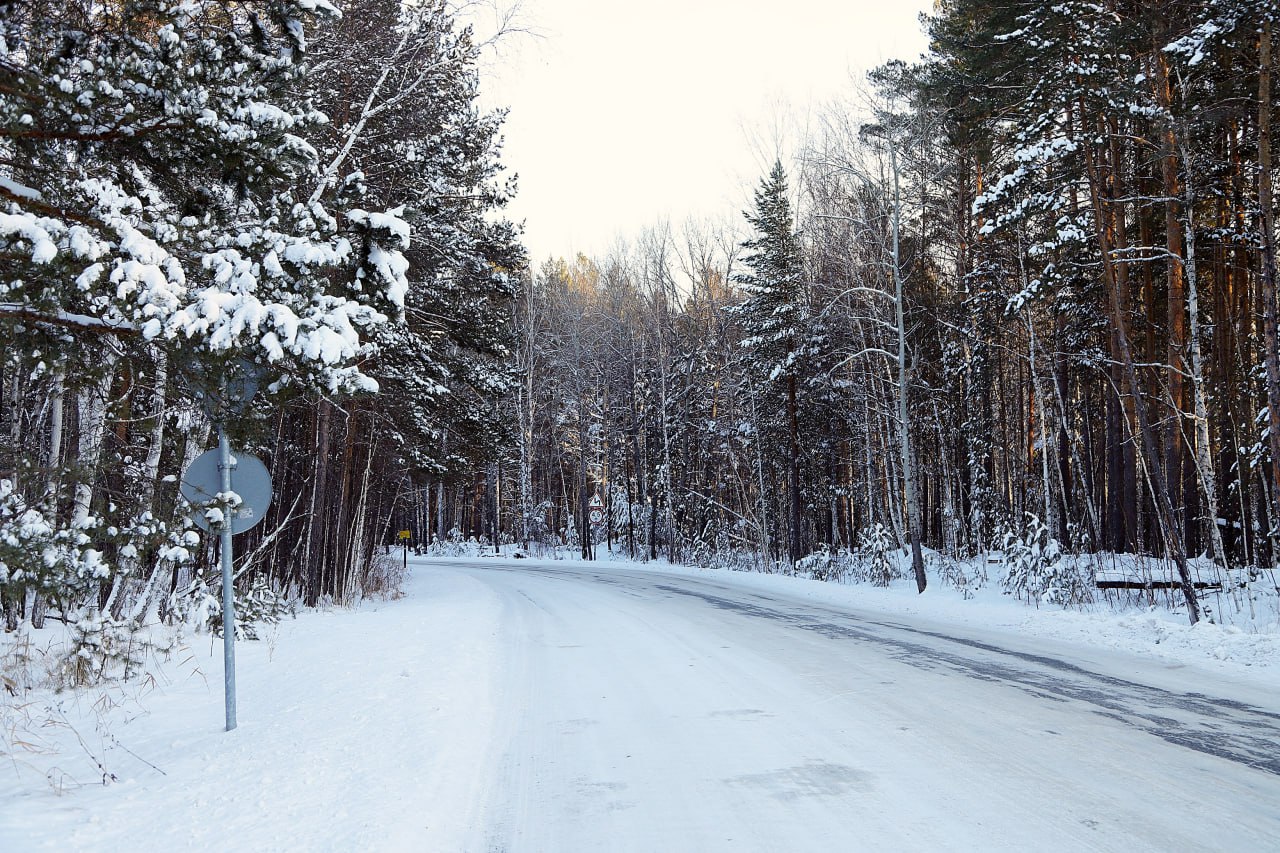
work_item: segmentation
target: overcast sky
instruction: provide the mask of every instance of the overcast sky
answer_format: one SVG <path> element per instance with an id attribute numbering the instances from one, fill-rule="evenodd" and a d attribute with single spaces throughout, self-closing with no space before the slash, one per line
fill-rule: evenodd
<path id="1" fill-rule="evenodd" d="M 520 194 L 508 211 L 514 220 L 526 220 L 526 241 L 535 265 L 549 257 L 604 253 L 620 234 L 629 238 L 665 218 L 677 226 L 687 218 L 739 218 L 757 181 L 777 153 L 777 141 L 798 138 L 811 111 L 849 92 L 865 71 L 892 58 L 915 59 L 926 46 L 917 18 L 932 0 L 790 0 L 767 2 L 748 0 L 524 0 L 521 20 L 538 34 L 507 39 L 500 56 L 484 65 L 482 83 L 486 102 L 509 106 L 504 163 L 519 176 Z"/>

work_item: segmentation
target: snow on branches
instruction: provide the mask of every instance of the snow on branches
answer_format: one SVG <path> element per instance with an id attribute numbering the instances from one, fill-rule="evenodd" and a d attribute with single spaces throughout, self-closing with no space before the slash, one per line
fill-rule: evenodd
<path id="1" fill-rule="evenodd" d="M 371 388 L 353 364 L 369 352 L 368 330 L 403 311 L 408 227 L 396 211 L 373 214 L 353 207 L 335 216 L 324 205 L 347 206 L 354 200 L 346 185 L 306 205 L 298 200 L 318 178 L 318 154 L 302 135 L 327 120 L 296 93 L 305 74 L 303 24 L 316 14 L 337 14 L 325 1 L 265 3 L 131 2 L 110 8 L 53 10 L 36 3 L 10 3 L 1 20 L 0 51 L 17 89 L 0 95 L 0 141 L 13 163 L 0 186 L 0 249 L 10 258 L 0 293 L 10 312 L 65 323 L 68 316 L 88 319 L 74 326 L 134 330 L 147 340 L 181 349 L 191 359 L 233 354 L 270 364 L 328 392 Z"/>

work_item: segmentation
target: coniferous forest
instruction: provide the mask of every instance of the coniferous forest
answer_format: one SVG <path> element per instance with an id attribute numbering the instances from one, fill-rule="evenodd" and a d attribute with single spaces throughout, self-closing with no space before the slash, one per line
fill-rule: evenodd
<path id="1" fill-rule="evenodd" d="M 0 346 L 3 350 L 0 467 L 0 587 L 7 621 L 90 608 L 102 619 L 177 618 L 216 606 L 213 537 L 199 535 L 178 497 L 178 476 L 212 442 L 212 420 L 221 413 L 234 446 L 265 461 L 276 492 L 264 523 L 237 539 L 239 591 L 269 609 L 283 596 L 346 601 L 387 583 L 372 557 L 415 479 L 429 472 L 459 477 L 496 453 L 501 434 L 490 413 L 508 384 L 504 344 L 522 254 L 515 228 L 498 215 L 510 191 L 497 159 L 500 116 L 477 108 L 479 46 L 439 0 L 403 8 L 397 0 L 357 0 L 337 9 L 324 0 L 224 3 L 198 2 L 47 3 L 6 3 L 0 13 L 1 216 Z M 209 406 L 225 383 L 247 382 L 261 389 L 242 411 Z"/>
<path id="2" fill-rule="evenodd" d="M 0 590 L 7 624 L 94 613 L 98 624 L 183 618 L 215 601 L 215 549 L 178 498 L 178 480 L 223 419 L 235 446 L 267 463 L 276 493 L 264 523 L 238 538 L 237 589 L 250 608 L 351 599 L 394 583 L 380 551 L 405 529 L 416 546 L 470 539 L 714 565 L 913 581 L 967 584 L 986 551 L 1144 556 L 1166 567 L 1193 622 L 1197 581 L 1268 574 L 1280 555 L 1280 355 L 1276 282 L 1274 2 L 992 2 L 942 0 L 924 23 L 931 48 L 919 61 L 882 66 L 843 103 L 826 105 L 797 151 L 760 175 L 751 205 L 737 221 L 660 223 L 601 256 L 529 260 L 502 208 L 516 188 L 499 157 L 502 116 L 478 106 L 480 46 L 442 0 L 403 6 L 395 0 L 302 1 L 92 3 L 21 0 L 0 5 Z M 260 392 L 234 417 L 210 402 L 248 376 Z M 1065 597 L 1088 596 L 1086 580 L 1055 577 Z"/>
<path id="3" fill-rule="evenodd" d="M 1277 10 L 1271 3 L 991 3 L 950 0 L 926 21 L 931 50 L 919 63 L 879 67 L 865 92 L 827 110 L 797 157 L 764 175 L 741 224 L 659 226 L 607 256 L 548 262 L 535 268 L 517 302 L 517 364 L 525 380 L 508 399 L 520 426 L 503 512 L 517 539 L 575 538 L 590 553 L 584 494 L 609 494 L 607 536 L 628 552 L 701 563 L 737 560 L 831 572 L 840 550 L 863 555 L 863 569 L 886 580 L 885 547 L 909 549 L 917 583 L 925 586 L 925 553 L 952 578 L 974 554 L 1011 545 L 1076 554 L 1143 554 L 1165 562 L 1195 617 L 1196 565 L 1252 572 L 1274 565 L 1280 454 L 1280 381 L 1276 347 L 1273 30 Z"/>

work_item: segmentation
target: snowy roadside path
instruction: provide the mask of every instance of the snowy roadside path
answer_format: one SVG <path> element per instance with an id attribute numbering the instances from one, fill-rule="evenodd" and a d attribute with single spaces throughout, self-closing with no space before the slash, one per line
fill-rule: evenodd
<path id="1" fill-rule="evenodd" d="M 0 761 L 0 852 L 35 851 L 452 851 L 465 849 L 467 831 L 479 818 L 467 812 L 480 798 L 481 779 L 475 771 L 489 747 L 492 722 L 498 602 L 483 585 L 459 573 L 419 572 L 408 580 L 403 600 L 367 602 L 358 609 L 308 613 L 281 625 L 275 641 L 237 643 L 238 729 L 223 732 L 221 644 L 203 635 L 191 649 L 155 670 L 159 686 L 152 689 L 135 681 L 121 688 L 29 697 L 18 712 L 0 707 L 6 725 L 41 752 L 18 749 Z M 105 786 L 87 753 L 92 752 L 119 781 Z"/>
<path id="2" fill-rule="evenodd" d="M 1273 848 L 1280 830 L 1280 704 L 1242 685 L 1246 697 L 1205 695 L 1201 674 L 1064 643 L 962 635 L 909 618 L 875 619 L 719 581 L 611 567 L 586 568 L 504 561 L 419 569 L 444 573 L 462 571 L 491 588 L 502 600 L 498 733 L 506 752 L 489 785 L 487 815 L 468 849 L 497 851 L 682 850 L 1259 850 Z"/>

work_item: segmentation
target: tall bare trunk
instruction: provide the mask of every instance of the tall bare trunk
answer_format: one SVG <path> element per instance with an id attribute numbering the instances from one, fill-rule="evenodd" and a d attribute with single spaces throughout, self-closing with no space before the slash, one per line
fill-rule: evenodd
<path id="1" fill-rule="evenodd" d="M 308 606 L 315 606 L 323 593 L 324 567 L 326 558 L 324 528 L 328 520 L 326 510 L 328 499 L 330 459 L 330 431 L 333 406 L 326 400 L 318 401 L 315 416 L 315 469 L 306 532 L 306 543 L 303 554 L 305 586 L 305 601 Z"/>
<path id="2" fill-rule="evenodd" d="M 789 558 L 793 567 L 803 557 L 802 534 L 802 519 L 799 468 L 800 462 L 800 451 L 798 433 L 798 411 L 796 389 L 797 380 L 794 374 L 788 374 L 788 389 L 789 461 L 788 479 L 790 506 Z"/>
<path id="3" fill-rule="evenodd" d="M 577 471 L 577 507 L 580 553 L 582 560 L 592 560 L 592 528 L 589 516 L 589 507 L 586 458 L 587 454 L 587 440 L 585 395 L 579 394 L 578 426 L 577 430 L 579 447 Z"/>
<path id="4" fill-rule="evenodd" d="M 117 358 L 114 348 L 108 345 L 104 359 L 102 377 L 77 394 L 79 430 L 77 445 L 77 474 L 72 513 L 72 523 L 79 526 L 88 519 L 105 434 L 108 400 L 114 380 L 114 368 Z"/>
<path id="5" fill-rule="evenodd" d="M 763 445 L 760 439 L 761 431 L 755 391 L 753 387 L 750 393 L 754 434 L 755 438 L 754 447 L 755 470 L 758 490 L 759 522 L 759 530 L 761 534 L 761 555 L 767 557 L 771 550 L 767 504 L 767 493 L 763 470 Z"/>
<path id="6" fill-rule="evenodd" d="M 904 300 L 904 282 L 902 276 L 900 240 L 901 199 L 899 171 L 895 146 L 890 144 L 891 165 L 894 188 L 893 209 L 891 213 L 892 247 L 891 264 L 895 290 L 895 310 L 897 331 L 898 403 L 899 437 L 902 471 L 906 505 L 906 527 L 911 549 L 913 571 L 919 592 L 923 593 L 927 584 L 920 541 L 920 514 L 911 444 L 911 431 L 908 402 L 910 379 L 910 370 L 907 363 Z"/>
<path id="7" fill-rule="evenodd" d="M 436 539 L 441 540 L 446 539 L 448 532 L 447 527 L 445 491 L 445 485 L 443 477 L 436 480 Z"/>
<path id="8" fill-rule="evenodd" d="M 59 363 L 54 372 L 50 400 L 50 439 L 45 462 L 47 471 L 45 489 L 47 501 L 51 503 L 57 500 L 57 487 L 62 475 L 63 428 L 65 395 L 65 365 Z M 37 629 L 43 628 L 47 609 L 46 599 L 42 594 L 33 591 L 30 597 L 30 618 L 33 627 Z"/>
<path id="9" fill-rule="evenodd" d="M 1171 412 L 1165 439 L 1165 477 L 1170 489 L 1178 489 L 1183 479 L 1184 456 L 1185 392 L 1183 353 L 1187 348 L 1187 313 L 1183 231 L 1178 209 L 1179 198 L 1176 133 L 1170 122 L 1161 132 L 1161 176 L 1163 187 L 1167 260 L 1168 367 L 1167 372 Z M 1172 93 L 1168 64 L 1163 53 L 1158 51 L 1155 59 L 1157 100 L 1166 111 L 1172 111 Z"/>
<path id="10" fill-rule="evenodd" d="M 1152 463 L 1157 446 L 1146 408 L 1142 403 L 1142 389 L 1131 350 L 1127 316 L 1123 294 L 1127 292 L 1128 280 L 1126 264 L 1117 263 L 1108 224 L 1114 212 L 1105 207 L 1112 199 L 1103 200 L 1101 173 L 1094 148 L 1091 144 L 1085 146 L 1086 168 L 1094 216 L 1095 236 L 1102 260 L 1102 267 L 1112 315 L 1114 338 L 1118 351 L 1119 363 L 1132 398 L 1148 474 L 1167 549 L 1176 564 L 1191 624 L 1196 624 L 1201 616 L 1198 601 L 1190 576 L 1181 536 L 1176 524 L 1163 467 Z M 1111 169 L 1119 168 L 1118 158 L 1113 157 Z"/>
<path id="11" fill-rule="evenodd" d="M 1199 317 L 1199 300 L 1194 215 L 1196 199 L 1190 159 L 1184 135 L 1180 143 L 1180 152 L 1186 176 L 1183 187 L 1184 205 L 1182 223 L 1184 229 L 1186 296 L 1190 329 L 1189 348 L 1191 363 L 1194 416 L 1194 465 L 1205 501 L 1206 511 L 1205 526 L 1215 562 L 1226 568 L 1227 555 L 1218 521 L 1219 508 L 1217 494 L 1216 474 L 1213 463 Z"/>
<path id="12" fill-rule="evenodd" d="M 1269 426 L 1269 444 L 1271 459 L 1271 486 L 1273 526 L 1280 517 L 1280 351 L 1278 347 L 1278 316 L 1276 282 L 1275 224 L 1273 207 L 1271 134 L 1272 114 L 1271 94 L 1272 24 L 1268 19 L 1263 25 L 1259 45 L 1259 199 L 1262 246 L 1261 281 L 1263 316 L 1263 334 Z M 1272 559 L 1274 563 L 1277 548 L 1272 548 Z"/>
<path id="13" fill-rule="evenodd" d="M 164 351 L 157 349 L 155 353 L 156 364 L 155 387 L 152 398 L 153 420 L 148 440 L 148 450 L 141 469 L 136 472 L 136 479 L 139 490 L 135 504 L 139 511 L 150 512 L 154 510 L 154 500 L 166 432 L 165 427 L 168 381 L 168 357 Z M 158 580 L 165 568 L 164 563 L 157 561 L 141 590 L 136 596 L 129 613 L 129 619 L 136 619 L 143 615 L 151 599 Z M 139 567 L 137 557 L 121 559 L 121 574 L 128 576 Z"/>

